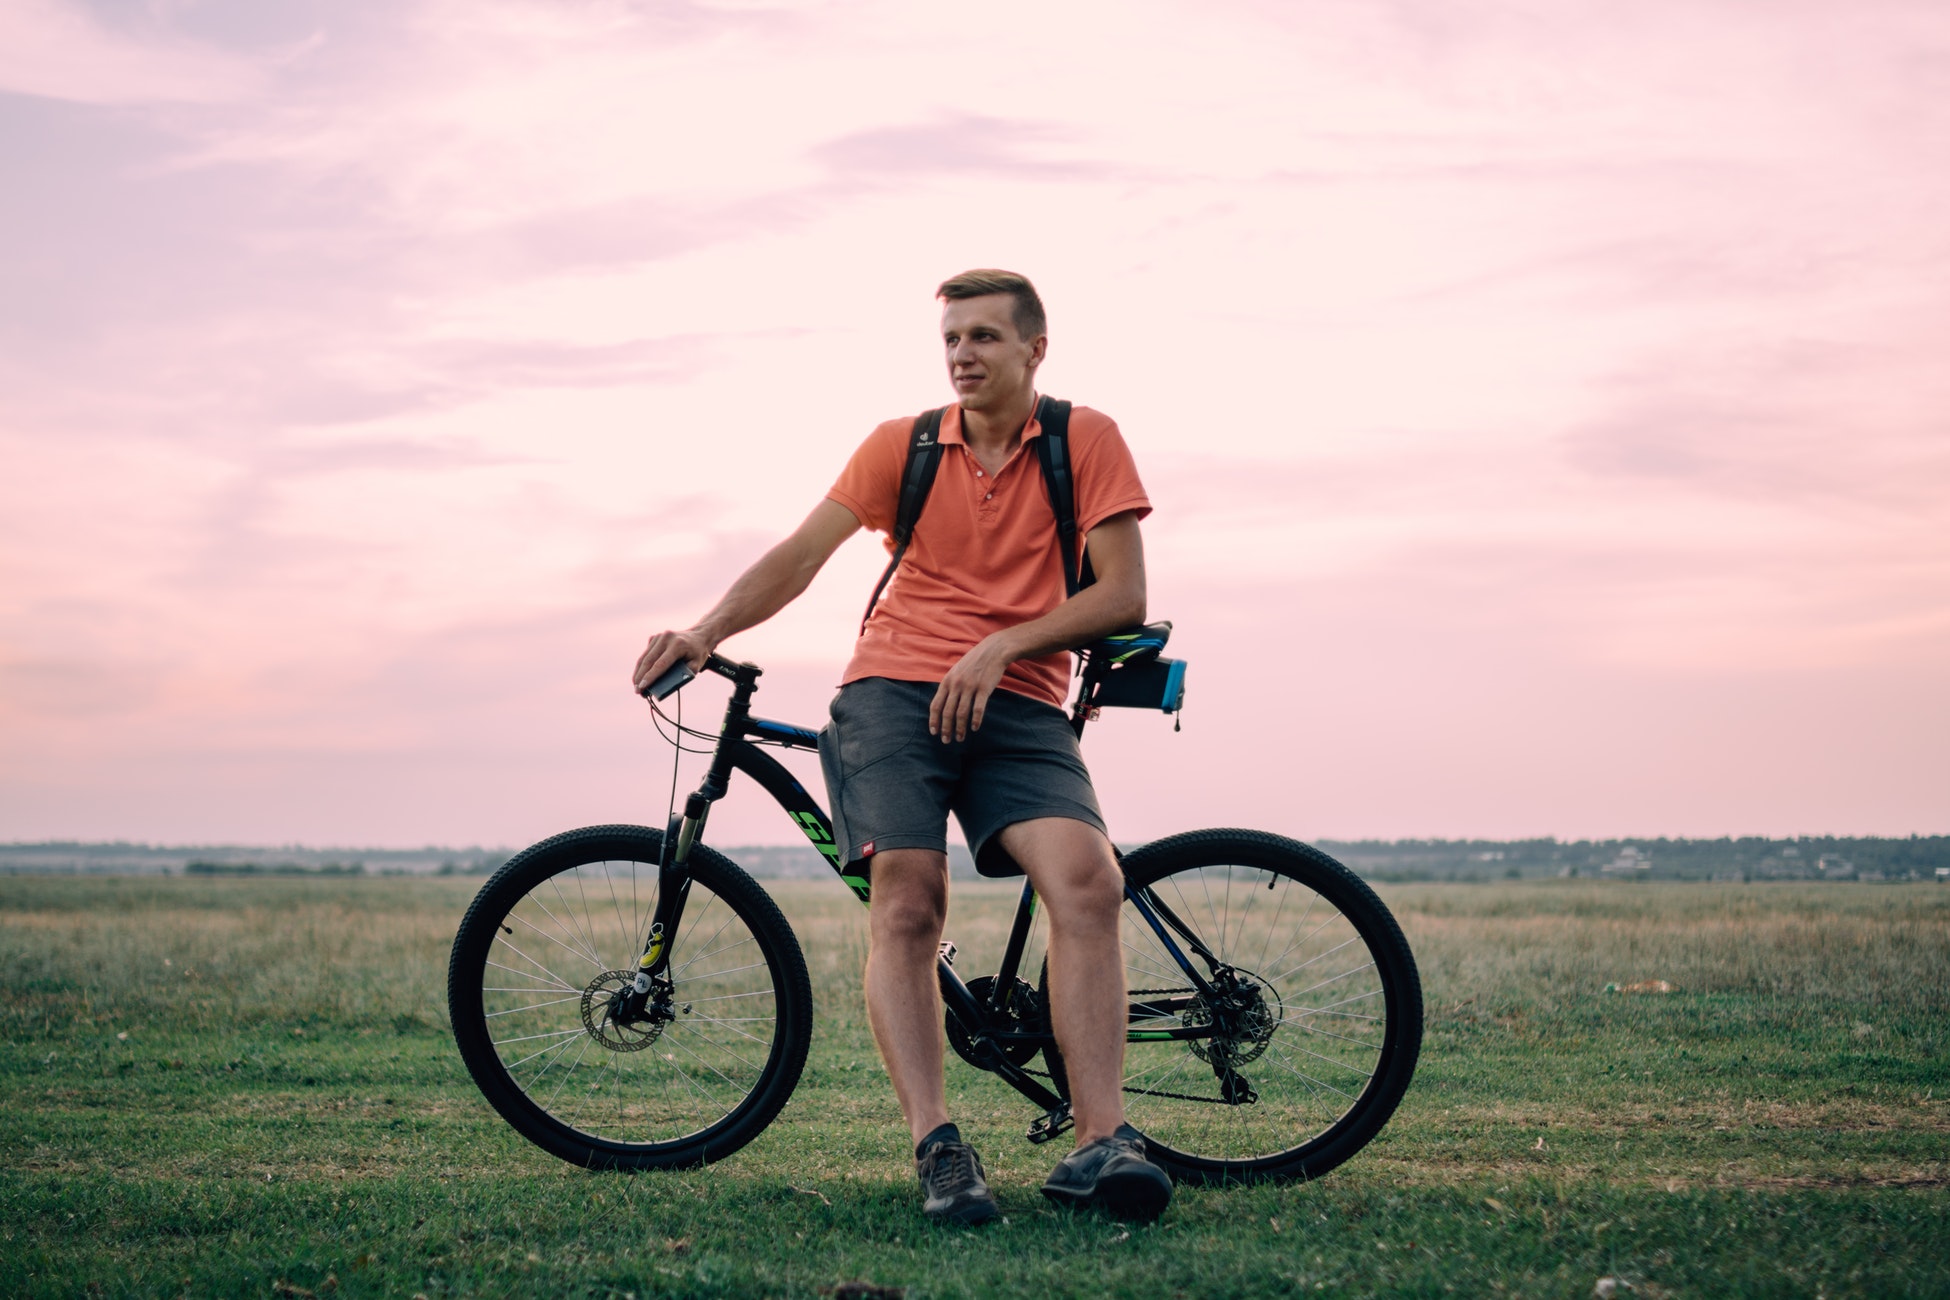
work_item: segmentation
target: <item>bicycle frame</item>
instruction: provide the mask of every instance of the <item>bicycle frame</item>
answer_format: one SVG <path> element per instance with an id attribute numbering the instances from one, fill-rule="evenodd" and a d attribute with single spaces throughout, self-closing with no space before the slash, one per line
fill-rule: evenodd
<path id="1" fill-rule="evenodd" d="M 688 860 L 692 848 L 702 837 L 711 806 L 728 793 L 732 772 L 743 771 L 773 798 L 863 905 L 870 902 L 870 878 L 854 873 L 833 836 L 833 825 L 825 809 L 785 767 L 760 747 L 760 743 L 817 751 L 817 731 L 751 714 L 750 703 L 761 668 L 711 655 L 705 669 L 731 681 L 734 687 L 706 776 L 667 827 L 659 867 L 659 894 L 636 977 L 636 992 L 646 995 L 668 968 L 671 955 L 661 938 L 676 933 L 688 893 Z M 1017 981 L 1038 901 L 1032 885 L 1025 881 L 1002 960 L 987 1002 L 975 995 L 953 968 L 954 945 L 945 942 L 936 967 L 943 1001 L 968 1031 L 981 1067 L 997 1075 L 1045 1112 L 1029 1131 L 1032 1142 L 1046 1141 L 1070 1125 L 1069 1103 L 1005 1056 L 1004 1044 L 1050 1045 L 1051 1032 L 1013 1028 L 1004 1014 Z M 1222 964 L 1153 891 L 1127 886 L 1126 895 L 1200 997 L 1215 997 L 1214 987 L 1187 956 L 1180 939 L 1213 971 Z M 1217 1027 L 1206 1024 L 1128 1031 L 1130 1041 L 1184 1040 L 1214 1037 Z M 1195 999 L 1180 997 L 1131 1006 L 1130 1019 L 1152 1019 L 1181 1010 Z M 1090 712 L 1081 698 L 1072 716 L 1079 738 Z"/>

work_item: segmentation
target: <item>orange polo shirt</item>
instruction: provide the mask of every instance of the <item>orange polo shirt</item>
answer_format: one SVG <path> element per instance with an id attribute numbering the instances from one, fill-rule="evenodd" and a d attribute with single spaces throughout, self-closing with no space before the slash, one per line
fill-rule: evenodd
<path id="1" fill-rule="evenodd" d="M 1041 436 L 1041 425 L 1032 417 L 1017 452 L 991 477 L 966 448 L 959 406 L 949 405 L 941 423 L 939 470 L 900 567 L 893 577 L 856 645 L 842 683 L 875 676 L 936 683 L 983 637 L 1048 613 L 1067 597 L 1054 518 L 1032 439 Z M 1069 434 L 1079 536 L 1115 515 L 1134 510 L 1141 519 L 1152 510 L 1127 447 L 1112 419 L 1088 407 L 1072 407 Z M 854 454 L 827 496 L 849 510 L 868 528 L 884 533 L 889 552 L 913 418 L 905 417 L 880 424 Z M 1001 687 L 1061 707 L 1067 695 L 1072 662 L 1068 651 L 1012 663 Z"/>

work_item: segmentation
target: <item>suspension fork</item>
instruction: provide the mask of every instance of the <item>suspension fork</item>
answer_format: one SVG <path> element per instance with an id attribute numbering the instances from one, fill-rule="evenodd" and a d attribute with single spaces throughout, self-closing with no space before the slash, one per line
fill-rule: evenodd
<path id="1" fill-rule="evenodd" d="M 639 996 L 648 995 L 656 981 L 666 976 L 671 961 L 671 938 L 676 934 L 692 882 L 688 867 L 690 852 L 701 837 L 712 804 L 727 793 L 733 761 L 727 740 L 738 736 L 749 718 L 749 700 L 759 671 L 749 665 L 723 665 L 713 656 L 711 667 L 734 680 L 734 690 L 728 702 L 720 739 L 702 785 L 687 797 L 682 817 L 673 817 L 667 825 L 660 852 L 658 898 L 632 987 Z"/>
<path id="2" fill-rule="evenodd" d="M 647 932 L 634 981 L 635 992 L 648 996 L 656 980 L 665 976 L 669 968 L 672 946 L 668 940 L 677 933 L 692 881 L 688 866 L 690 853 L 701 834 L 712 801 L 701 791 L 689 795 L 683 816 L 671 818 L 661 846 L 658 875 L 658 901 Z"/>

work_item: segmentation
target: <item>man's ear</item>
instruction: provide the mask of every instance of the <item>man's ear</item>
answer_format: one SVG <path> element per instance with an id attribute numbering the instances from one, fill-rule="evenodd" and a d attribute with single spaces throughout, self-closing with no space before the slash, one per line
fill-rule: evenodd
<path id="1" fill-rule="evenodd" d="M 1039 366 L 1046 355 L 1048 342 L 1048 335 L 1041 335 L 1032 344 L 1032 352 L 1027 366 L 1032 370 Z"/>

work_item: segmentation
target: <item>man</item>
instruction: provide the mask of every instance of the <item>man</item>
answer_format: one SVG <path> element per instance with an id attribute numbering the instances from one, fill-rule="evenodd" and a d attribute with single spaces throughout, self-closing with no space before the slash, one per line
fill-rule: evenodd
<path id="1" fill-rule="evenodd" d="M 947 908 L 946 816 L 954 811 L 984 874 L 1027 874 L 1046 907 L 1053 1028 L 1068 1071 L 1077 1143 L 1042 1189 L 1050 1198 L 1135 1218 L 1156 1218 L 1171 1198 L 1170 1177 L 1146 1159 L 1141 1135 L 1124 1123 L 1121 1080 L 1127 1009 L 1118 927 L 1123 883 L 1076 741 L 1063 712 L 1071 648 L 1143 621 L 1147 600 L 1138 522 L 1151 508 L 1114 422 L 1079 405 L 1069 420 L 1077 522 L 1096 581 L 1068 599 L 1053 515 L 1034 448 L 1035 373 L 1048 349 L 1043 305 L 1028 279 L 1008 272 L 977 269 L 942 283 L 942 338 L 955 399 L 939 426 L 942 463 L 905 557 L 857 642 L 820 747 L 840 846 L 871 869 L 870 954 L 864 984 L 872 1029 L 912 1135 L 928 1216 L 956 1223 L 981 1223 L 997 1213 L 980 1161 L 947 1115 L 936 960 Z M 764 621 L 799 595 L 841 543 L 861 527 L 892 530 L 913 418 L 882 423 L 856 452 L 833 488 L 791 536 L 760 558 L 695 627 L 652 636 L 634 671 L 639 690 L 681 658 L 698 668 L 725 637 Z"/>

